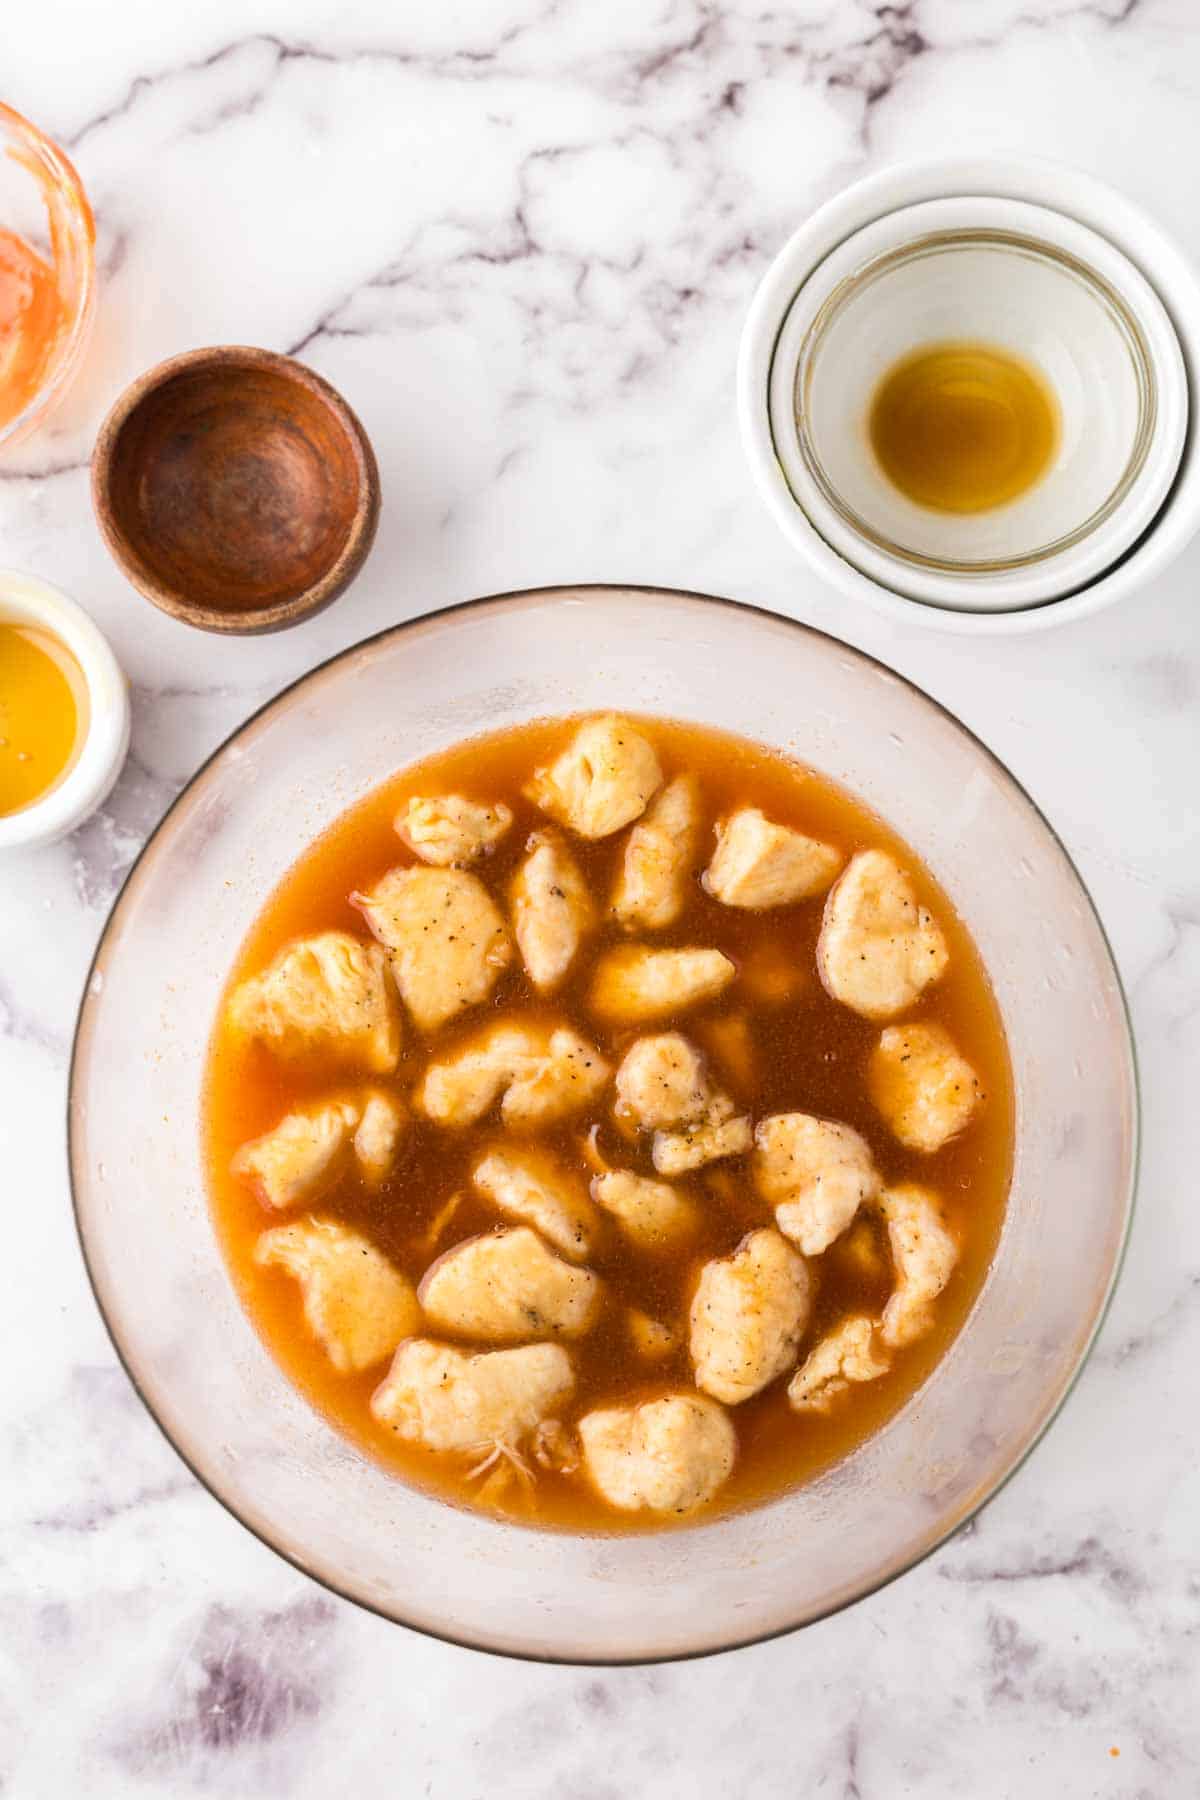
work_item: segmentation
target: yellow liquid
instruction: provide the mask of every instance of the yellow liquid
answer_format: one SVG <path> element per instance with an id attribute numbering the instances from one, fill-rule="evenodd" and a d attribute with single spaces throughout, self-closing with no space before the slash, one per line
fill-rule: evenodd
<path id="1" fill-rule="evenodd" d="M 869 434 L 873 452 L 890 483 L 916 504 L 941 512 L 972 513 L 1000 506 L 1027 492 L 1048 470 L 1057 449 L 1060 434 L 1058 401 L 1039 371 L 1009 351 L 977 342 L 927 343 L 898 361 L 879 382 L 870 407 Z"/>
<path id="2" fill-rule="evenodd" d="M 62 779 L 76 759 L 87 723 L 85 683 L 77 662 L 57 639 L 41 629 L 0 621 L 0 817 L 15 813 L 34 803 Z"/>

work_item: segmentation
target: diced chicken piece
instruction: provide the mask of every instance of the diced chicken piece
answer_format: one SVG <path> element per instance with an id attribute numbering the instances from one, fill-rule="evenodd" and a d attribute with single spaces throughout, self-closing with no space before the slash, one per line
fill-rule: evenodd
<path id="1" fill-rule="evenodd" d="M 851 1127 L 802 1113 L 785 1113 L 762 1119 L 756 1130 L 755 1180 L 761 1196 L 776 1208 L 777 1226 L 807 1256 L 819 1256 L 852 1222 L 860 1206 L 875 1197 L 881 1183 L 867 1143 Z"/>
<path id="2" fill-rule="evenodd" d="M 396 1068 L 401 1042 L 399 1007 L 387 974 L 385 953 L 378 946 L 341 931 L 328 931 L 287 945 L 264 971 L 238 985 L 229 1002 L 228 1016 L 236 1032 L 258 1039 L 280 1057 L 323 1056 L 379 1074 L 389 1073 Z"/>
<path id="3" fill-rule="evenodd" d="M 568 746 L 548 768 L 537 770 L 524 791 L 533 802 L 559 822 L 589 840 L 607 837 L 640 816 L 662 781 L 662 772 L 652 745 L 628 721 L 612 714 L 583 723 Z"/>
<path id="4" fill-rule="evenodd" d="M 882 1341 L 893 1349 L 903 1347 L 926 1333 L 933 1325 L 933 1303 L 946 1286 L 958 1259 L 958 1246 L 945 1224 L 938 1196 L 930 1190 L 909 1182 L 884 1190 L 879 1203 L 887 1228 L 893 1263 L 897 1273 L 897 1285 L 883 1312 Z"/>
<path id="5" fill-rule="evenodd" d="M 711 1097 L 702 1056 L 694 1046 L 678 1032 L 641 1037 L 627 1051 L 616 1073 L 617 1115 L 630 1118 L 642 1129 L 652 1130 L 697 1121 L 703 1116 Z"/>
<path id="6" fill-rule="evenodd" d="M 501 1341 L 548 1336 L 580 1337 L 595 1324 L 601 1304 L 601 1284 L 593 1272 L 567 1264 L 553 1253 L 533 1229 L 524 1226 L 496 1231 L 463 1241 L 445 1253 L 426 1272 L 417 1293 L 427 1318 L 437 1327 L 466 1336 Z"/>
<path id="7" fill-rule="evenodd" d="M 590 993 L 590 1006 L 599 1017 L 616 1022 L 642 1023 L 712 999 L 725 991 L 736 975 L 735 964 L 719 950 L 706 948 L 654 949 L 642 945 L 614 949 L 598 959 Z"/>
<path id="8" fill-rule="evenodd" d="M 503 1121 L 514 1129 L 528 1129 L 550 1125 L 591 1105 L 605 1088 L 612 1068 L 593 1046 L 568 1026 L 555 1029 L 536 1058 L 528 1059 L 506 1091 L 501 1109 Z"/>
<path id="9" fill-rule="evenodd" d="M 699 1121 L 675 1132 L 659 1131 L 655 1133 L 651 1157 L 659 1174 L 675 1177 L 717 1160 L 741 1155 L 750 1150 L 753 1140 L 749 1115 L 736 1115 L 733 1100 L 719 1092 L 711 1098 L 705 1113 Z"/>
<path id="10" fill-rule="evenodd" d="M 817 949 L 818 970 L 831 997 L 868 1018 L 889 1018 L 906 1009 L 945 972 L 949 958 L 945 937 L 930 912 L 919 903 L 911 878 L 890 855 L 878 849 L 857 853 L 827 898 Z"/>
<path id="11" fill-rule="evenodd" d="M 698 1035 L 738 1085 L 745 1089 L 753 1089 L 758 1073 L 758 1057 L 751 1022 L 746 1013 L 736 1012 L 703 1021 L 698 1028 Z"/>
<path id="12" fill-rule="evenodd" d="M 768 941 L 749 948 L 741 961 L 739 971 L 739 992 L 763 1005 L 780 1006 L 795 1000 L 809 988 L 813 979 L 809 971 L 783 943 Z"/>
<path id="13" fill-rule="evenodd" d="M 690 1311 L 690 1346 L 697 1386 L 727 1404 L 738 1404 L 752 1397 L 794 1364 L 811 1308 L 811 1283 L 808 1267 L 777 1231 L 767 1228 L 749 1233 L 731 1256 L 709 1261 L 702 1270 Z"/>
<path id="14" fill-rule="evenodd" d="M 717 847 L 703 878 L 704 887 L 715 899 L 728 906 L 752 910 L 761 910 L 792 904 L 825 891 L 844 862 L 841 852 L 832 846 L 770 820 L 757 808 L 742 808 L 717 826 Z"/>
<path id="15" fill-rule="evenodd" d="M 407 1441 L 420 1443 L 435 1451 L 475 1452 L 500 1443 L 514 1448 L 573 1394 L 574 1378 L 569 1356 L 560 1344 L 542 1343 L 473 1355 L 421 1337 L 401 1343 L 389 1372 L 371 1399 L 371 1409 L 377 1419 Z"/>
<path id="16" fill-rule="evenodd" d="M 660 1360 L 671 1353 L 679 1344 L 679 1334 L 669 1325 L 636 1308 L 630 1308 L 626 1320 L 628 1333 L 636 1353 L 645 1360 Z"/>
<path id="17" fill-rule="evenodd" d="M 874 1346 L 875 1324 L 863 1314 L 846 1318 L 815 1346 L 788 1386 L 788 1401 L 797 1412 L 828 1413 L 839 1396 L 848 1391 L 851 1384 L 868 1382 L 885 1374 L 890 1366 L 887 1358 L 876 1354 Z"/>
<path id="18" fill-rule="evenodd" d="M 491 851 L 512 825 L 513 814 L 505 804 L 487 805 L 456 794 L 431 797 L 411 797 L 394 821 L 396 831 L 409 848 L 426 863 L 442 867 L 473 862 Z"/>
<path id="19" fill-rule="evenodd" d="M 307 1109 L 299 1109 L 286 1115 L 271 1131 L 239 1148 L 232 1161 L 233 1173 L 251 1183 L 266 1204 L 279 1211 L 314 1199 L 332 1183 L 343 1163 L 345 1152 L 359 1120 L 359 1108 L 348 1101 L 333 1101 Z"/>
<path id="20" fill-rule="evenodd" d="M 578 1425 L 586 1474 L 602 1497 L 621 1510 L 685 1514 L 709 1501 L 732 1472 L 738 1443 L 732 1423 L 720 1407 L 696 1394 L 672 1394 L 634 1406 L 605 1407 L 586 1414 Z"/>
<path id="21" fill-rule="evenodd" d="M 496 1025 L 444 1061 L 431 1064 L 418 1093 L 418 1104 L 435 1123 L 461 1127 L 482 1118 L 503 1094 L 501 1110 L 505 1123 L 517 1129 L 550 1124 L 590 1105 L 604 1088 L 612 1070 L 596 1049 L 567 1026 L 548 1031 L 542 1026 Z"/>
<path id="22" fill-rule="evenodd" d="M 512 945 L 504 921 L 481 881 L 464 870 L 412 867 L 388 871 L 369 894 L 352 896 L 378 939 L 387 948 L 399 991 L 415 1023 L 423 1031 L 435 1030 L 460 1012 L 485 1000 L 512 959 Z"/>
<path id="23" fill-rule="evenodd" d="M 662 929 L 674 923 L 682 909 L 697 835 L 699 794 L 694 777 L 682 775 L 661 790 L 641 820 L 632 829 L 626 844 L 612 902 L 614 916 L 628 929 Z"/>
<path id="24" fill-rule="evenodd" d="M 385 1092 L 372 1089 L 363 1099 L 359 1121 L 353 1140 L 354 1154 L 364 1178 L 370 1186 L 377 1186 L 385 1180 L 394 1166 L 406 1118 L 404 1107 L 397 1098 Z"/>
<path id="25" fill-rule="evenodd" d="M 474 1167 L 472 1182 L 504 1215 L 534 1227 L 557 1249 L 576 1262 L 590 1255 L 598 1225 L 597 1214 L 578 1177 L 542 1150 L 512 1149 L 501 1146 L 490 1151 Z"/>
<path id="26" fill-rule="evenodd" d="M 535 1428 L 531 1438 L 530 1449 L 534 1460 L 545 1470 L 567 1475 L 575 1473 L 579 1466 L 579 1450 L 573 1435 L 560 1419 L 546 1419 Z"/>
<path id="27" fill-rule="evenodd" d="M 594 1177 L 590 1191 L 596 1202 L 615 1217 L 623 1233 L 640 1249 L 655 1250 L 678 1242 L 694 1230 L 699 1220 L 694 1203 L 667 1183 L 622 1170 L 612 1170 Z"/>
<path id="28" fill-rule="evenodd" d="M 870 1062 L 869 1081 L 872 1098 L 902 1145 L 929 1154 L 938 1151 L 967 1125 L 981 1098 L 980 1084 L 973 1068 L 959 1053 L 950 1035 L 939 1025 L 929 1022 L 884 1028 Z"/>
<path id="29" fill-rule="evenodd" d="M 412 1285 L 365 1236 L 337 1221 L 313 1218 L 264 1231 L 255 1245 L 254 1259 L 260 1266 L 281 1268 L 297 1280 L 302 1291 L 304 1318 L 338 1372 L 357 1373 L 388 1357 L 402 1340 L 421 1328 L 421 1312 Z"/>
<path id="30" fill-rule="evenodd" d="M 584 937 L 595 924 L 595 912 L 589 889 L 575 861 L 562 841 L 553 832 L 535 833 L 528 842 L 528 852 L 513 881 L 511 892 L 514 931 L 527 973 L 540 992 L 551 992 L 566 978 Z"/>
<path id="31" fill-rule="evenodd" d="M 878 1283 L 883 1281 L 889 1271 L 881 1240 L 879 1223 L 874 1216 L 864 1215 L 838 1243 L 836 1249 L 839 1265 L 861 1282 Z"/>

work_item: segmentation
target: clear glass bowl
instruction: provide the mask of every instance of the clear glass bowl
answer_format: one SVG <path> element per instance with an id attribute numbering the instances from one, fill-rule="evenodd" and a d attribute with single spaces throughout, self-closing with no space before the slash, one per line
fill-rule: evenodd
<path id="1" fill-rule="evenodd" d="M 57 287 L 65 309 L 62 327 L 38 388 L 19 413 L 0 423 L 0 446 L 17 441 L 35 428 L 55 403 L 76 370 L 90 334 L 95 298 L 94 219 L 82 182 L 70 160 L 54 142 L 13 109 L 0 102 L 0 229 L 12 231 L 32 245 L 55 272 Z"/>
<path id="2" fill-rule="evenodd" d="M 856 1600 L 913 1565 L 965 1521 L 1022 1461 L 1068 1393 L 1105 1311 L 1130 1221 L 1138 1121 L 1134 1061 L 1123 996 L 1104 934 L 1070 859 L 1028 796 L 975 738 L 930 699 L 872 660 L 796 623 L 726 602 L 654 589 L 561 588 L 500 597 L 407 623 L 351 649 L 305 677 L 245 724 L 198 773 L 155 832 L 111 913 L 82 1004 L 74 1051 L 69 1109 L 70 1165 L 79 1230 L 94 1289 L 121 1358 L 151 1412 L 198 1477 L 260 1538 L 330 1588 L 397 1621 L 460 1643 L 537 1659 L 637 1662 L 716 1651 L 795 1628 Z M 268 894 L 313 835 L 397 767 L 472 734 L 553 713 L 617 707 L 701 721 L 750 736 L 792 754 L 846 785 L 905 835 L 953 897 L 989 966 L 1010 1038 L 1019 1114 L 1014 1185 L 996 1262 L 966 1326 L 925 1386 L 876 1438 L 812 1484 L 757 1510 L 658 1535 L 591 1537 L 539 1533 L 456 1509 L 391 1478 L 333 1431 L 291 1387 L 242 1312 L 210 1224 L 200 1157 L 198 1113 L 206 1040 L 233 952 Z"/>

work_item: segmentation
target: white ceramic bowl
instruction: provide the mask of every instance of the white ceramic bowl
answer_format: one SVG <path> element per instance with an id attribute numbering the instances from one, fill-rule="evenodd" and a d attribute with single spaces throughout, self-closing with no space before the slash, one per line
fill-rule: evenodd
<path id="1" fill-rule="evenodd" d="M 1050 163 L 1020 158 L 929 159 L 900 165 L 853 186 L 820 208 L 789 240 L 761 284 L 747 318 L 739 358 L 738 397 L 742 435 L 754 476 L 782 530 L 826 581 L 888 615 L 950 631 L 1015 634 L 1077 619 L 1132 593 L 1176 556 L 1200 525 L 1200 468 L 1190 428 L 1184 434 L 1182 456 L 1164 502 L 1112 565 L 1064 598 L 1018 596 L 1009 610 L 972 611 L 962 583 L 934 599 L 917 597 L 855 565 L 818 531 L 795 496 L 773 440 L 770 413 L 771 374 L 777 348 L 798 294 L 815 272 L 857 233 L 909 207 L 979 195 L 998 210 L 991 215 L 1019 220 L 1026 204 L 1048 209 L 1098 235 L 1122 259 L 1127 259 L 1151 290 L 1176 339 L 1187 386 L 1194 392 L 1200 363 L 1200 286 L 1195 271 L 1170 239 L 1131 202 L 1096 180 Z M 1175 409 L 1162 441 L 1168 446 L 1179 417 Z"/>
<path id="2" fill-rule="evenodd" d="M 1159 298 L 1133 265 L 1100 236 L 1049 208 L 971 197 L 901 208 L 854 234 L 819 265 L 797 294 L 778 337 L 771 370 L 769 402 L 771 440 L 792 492 L 823 538 L 857 569 L 910 598 L 975 610 L 1007 610 L 1063 597 L 1102 575 L 1147 530 L 1166 499 L 1182 456 L 1188 424 L 1187 378 L 1177 338 Z M 890 483 L 870 448 L 869 417 L 874 392 L 889 369 L 921 345 L 974 339 L 1008 350 L 1041 372 L 1059 405 L 1060 437 L 1049 468 L 1030 490 L 1007 504 L 976 514 L 941 512 L 917 505 Z"/>
<path id="3" fill-rule="evenodd" d="M 15 571 L 0 571 L 0 621 L 39 627 L 58 638 L 75 657 L 87 686 L 89 714 L 84 742 L 75 763 L 61 781 L 31 806 L 0 818 L 0 850 L 49 843 L 71 831 L 100 806 L 113 787 L 127 754 L 130 734 L 130 704 L 125 677 L 107 641 L 83 609 L 54 586 L 36 577 Z"/>

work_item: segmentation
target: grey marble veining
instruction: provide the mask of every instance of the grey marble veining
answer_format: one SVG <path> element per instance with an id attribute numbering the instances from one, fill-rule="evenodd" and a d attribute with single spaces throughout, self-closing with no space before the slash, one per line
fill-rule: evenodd
<path id="1" fill-rule="evenodd" d="M 1200 254 L 1194 178 L 1200 81 L 1200 16 L 1190 0 L 790 0 L 488 1 L 387 8 L 362 0 L 213 0 L 201 7 L 64 8 L 50 1 L 2 24 L 5 96 L 69 145 L 97 206 L 102 302 L 88 367 L 48 429 L 0 460 L 0 560 L 44 574 L 81 598 L 111 637 L 135 687 L 133 753 L 110 803 L 64 845 L 6 858 L 0 871 L 0 1165 L 9 1219 L 0 1446 L 0 1792 L 19 1797 L 429 1795 L 438 1800 L 672 1800 L 676 1797 L 1181 1800 L 1200 1791 L 1200 1485 L 1196 1416 L 1200 1337 L 1200 1108 L 1200 877 L 1196 767 L 1200 667 L 1199 550 L 1121 610 L 1046 637 L 981 646 L 879 621 L 813 584 L 753 495 L 735 435 L 732 370 L 742 316 L 767 261 L 806 211 L 855 176 L 910 153 L 1021 148 L 1075 162 L 1128 190 Z M 1129 986 L 1143 1068 L 1146 1144 L 1140 1209 L 1124 1277 L 1095 1355 L 1059 1423 L 1002 1495 L 939 1555 L 870 1601 L 800 1636 L 700 1664 L 608 1671 L 526 1668 L 426 1642 L 328 1596 L 259 1545 L 203 1492 L 157 1433 L 115 1362 L 83 1277 L 67 1203 L 61 1116 L 74 1005 L 104 913 L 147 833 L 196 766 L 244 715 L 316 661 L 387 623 L 469 595 L 538 582 L 606 579 L 697 586 L 793 612 L 877 653 L 963 715 L 1014 769 L 1060 829 L 1097 899 Z M 160 356 L 217 340 L 297 350 L 346 391 L 376 440 L 386 501 L 377 548 L 361 582 L 331 611 L 282 637 L 226 644 L 188 631 L 143 605 L 109 564 L 90 516 L 85 463 L 99 417 L 126 380 Z"/>

